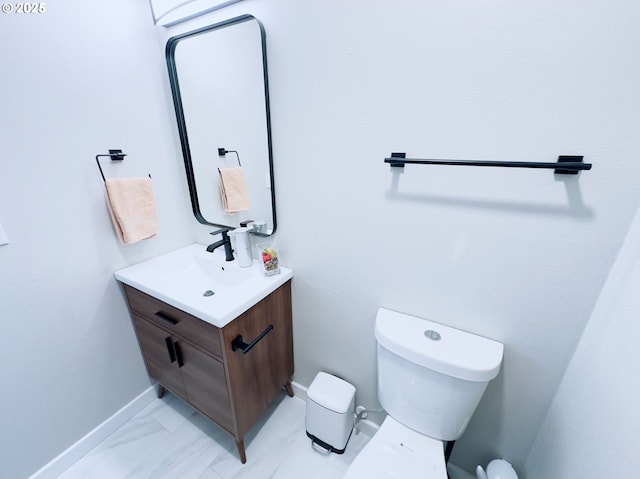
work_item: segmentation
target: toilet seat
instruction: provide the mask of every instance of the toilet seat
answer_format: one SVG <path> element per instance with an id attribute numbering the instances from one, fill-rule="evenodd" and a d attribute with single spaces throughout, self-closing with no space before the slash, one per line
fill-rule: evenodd
<path id="1" fill-rule="evenodd" d="M 447 479 L 443 445 L 442 441 L 431 438 L 410 429 L 388 415 L 380 428 L 355 459 L 345 474 L 344 479 L 390 479 L 394 478 L 415 479 Z"/>

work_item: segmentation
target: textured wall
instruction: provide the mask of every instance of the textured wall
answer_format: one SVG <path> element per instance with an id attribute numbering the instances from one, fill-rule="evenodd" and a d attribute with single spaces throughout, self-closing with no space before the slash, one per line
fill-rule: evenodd
<path id="1" fill-rule="evenodd" d="M 295 269 L 293 296 L 297 382 L 308 385 L 319 369 L 335 372 L 358 386 L 357 403 L 376 407 L 374 317 L 379 305 L 498 339 L 506 345 L 504 369 L 488 390 L 465 436 L 457 443 L 452 461 L 468 470 L 496 456 L 505 456 L 521 469 L 639 203 L 639 122 L 638 7 L 634 2 L 470 1 L 340 1 L 246 0 L 192 23 L 166 30 L 152 28 L 143 6 L 121 2 L 84 9 L 75 1 L 34 22 L 2 16 L 2 65 L 11 65 L 2 76 L 2 143 L 9 146 L 2 163 L 0 217 L 13 244 L 0 248 L 0 309 L 7 324 L 1 352 L 25 359 L 4 362 L 9 390 L 31 392 L 3 398 L 16 413 L 2 429 L 34 444 L 33 451 L 11 451 L 15 475 L 34 470 L 144 389 L 146 380 L 123 303 L 110 275 L 114 269 L 188 242 L 192 236 L 206 243 L 209 231 L 190 218 L 163 57 L 164 39 L 176 32 L 243 13 L 252 13 L 264 23 L 267 33 L 279 230 L 276 236 L 284 264 Z M 93 160 L 97 149 L 123 146 L 143 172 L 151 171 L 163 192 L 159 196 L 164 234 L 152 242 L 129 250 L 116 245 L 105 211 Z M 582 154 L 595 168 L 576 177 L 556 179 L 550 171 L 411 166 L 393 174 L 382 160 L 394 150 L 416 157 L 551 161 L 561 154 Z M 107 73 L 113 68 L 124 68 L 122 76 Z M 35 284 L 41 301 L 32 301 Z"/>
<path id="2" fill-rule="evenodd" d="M 640 331 L 638 316 L 640 309 L 640 214 L 639 210 L 569 366 L 538 434 L 525 464 L 524 477 L 530 479 L 574 477 L 584 479 L 597 479 L 605 477 L 633 477 L 640 467 L 637 446 L 640 435 L 640 415 L 638 408 L 640 393 L 636 370 L 640 357 L 637 341 Z"/>
<path id="3" fill-rule="evenodd" d="M 161 51 L 153 33 L 146 2 L 115 1 L 91 3 L 72 1 L 47 3 L 47 11 L 40 15 L 0 15 L 0 105 L 0 145 L 0 217 L 11 244 L 0 247 L 0 355 L 2 386 L 0 401 L 0 477 L 10 479 L 26 478 L 136 397 L 149 385 L 122 294 L 112 274 L 117 269 L 191 242 L 189 205 L 180 160 L 173 152 L 171 106 L 159 80 L 165 73 Z M 111 224 L 104 199 L 104 188 L 94 157 L 110 148 L 121 148 L 129 155 L 121 165 L 102 161 L 106 176 L 136 176 L 152 173 L 161 229 L 156 238 L 133 245 L 120 246 Z"/>
<path id="4" fill-rule="evenodd" d="M 283 261 L 294 268 L 296 380 L 307 385 L 320 368 L 338 373 L 358 386 L 357 403 L 376 407 L 374 317 L 379 306 L 417 315 L 500 340 L 506 344 L 504 369 L 488 390 L 465 436 L 457 443 L 452 461 L 468 470 L 497 456 L 505 456 L 521 467 L 609 271 L 639 201 L 639 94 L 640 68 L 636 60 L 638 6 L 632 2 L 552 2 L 436 1 L 312 2 L 274 1 L 240 3 L 229 13 L 251 10 L 264 22 L 268 38 L 280 243 Z M 595 169 L 572 178 L 557 179 L 550 171 L 407 166 L 405 173 L 392 173 L 382 159 L 395 150 L 417 157 L 551 161 L 561 154 L 583 154 Z"/>

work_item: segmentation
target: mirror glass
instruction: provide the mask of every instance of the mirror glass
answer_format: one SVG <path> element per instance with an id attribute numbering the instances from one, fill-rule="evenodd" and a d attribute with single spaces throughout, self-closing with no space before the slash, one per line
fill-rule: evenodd
<path id="1" fill-rule="evenodd" d="M 167 41 L 166 54 L 171 86 L 193 211 L 198 221 L 208 225 L 237 228 L 249 220 L 262 227 L 256 227 L 256 234 L 267 236 L 276 232 L 276 221 L 265 40 L 264 30 L 259 21 L 249 14 L 173 37 Z M 232 214 L 224 211 L 220 190 L 220 171 L 241 166 L 249 208 Z"/>

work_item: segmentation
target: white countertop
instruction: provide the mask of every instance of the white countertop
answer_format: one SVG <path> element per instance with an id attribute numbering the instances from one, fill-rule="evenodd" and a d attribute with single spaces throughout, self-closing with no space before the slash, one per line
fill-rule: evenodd
<path id="1" fill-rule="evenodd" d="M 251 267 L 241 268 L 237 261 L 225 262 L 224 251 L 220 247 L 212 253 L 206 252 L 206 245 L 194 244 L 114 272 L 116 279 L 218 327 L 222 327 L 246 311 L 294 276 L 291 269 L 280 266 L 280 273 L 272 276 L 265 276 L 261 265 L 255 259 Z M 205 291 L 213 291 L 214 295 L 204 296 Z"/>

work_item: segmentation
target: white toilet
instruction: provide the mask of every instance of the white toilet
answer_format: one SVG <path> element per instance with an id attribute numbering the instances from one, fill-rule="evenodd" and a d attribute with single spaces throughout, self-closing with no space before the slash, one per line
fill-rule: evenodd
<path id="1" fill-rule="evenodd" d="M 490 380 L 498 374 L 503 355 L 503 345 L 498 342 L 422 319 L 380 308 L 376 316 L 375 335 L 377 343 L 378 399 L 388 415 L 376 433 L 351 464 L 343 479 L 373 479 L 394 478 L 417 479 L 447 479 L 444 455 L 444 441 L 453 441 L 460 437 L 466 428 Z"/>

